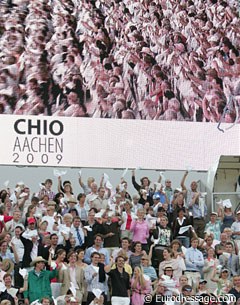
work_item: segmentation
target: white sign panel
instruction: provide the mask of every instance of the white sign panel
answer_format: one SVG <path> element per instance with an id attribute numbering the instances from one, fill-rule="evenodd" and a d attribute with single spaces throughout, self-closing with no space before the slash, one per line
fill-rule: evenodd
<path id="1" fill-rule="evenodd" d="M 194 170 L 207 170 L 222 155 L 240 155 L 240 125 L 236 125 L 224 133 L 217 130 L 217 124 L 163 121 L 118 120 L 108 119 L 70 118 L 31 116 L 0 115 L 0 138 L 2 146 L 0 152 L 0 164 L 9 165 L 18 165 L 84 167 L 125 168 L 162 169 L 179 170 L 191 165 Z"/>

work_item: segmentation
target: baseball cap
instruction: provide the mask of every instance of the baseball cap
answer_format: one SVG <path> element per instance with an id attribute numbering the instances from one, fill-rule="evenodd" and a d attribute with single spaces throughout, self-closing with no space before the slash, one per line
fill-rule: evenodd
<path id="1" fill-rule="evenodd" d="M 192 290 L 192 286 L 188 285 L 184 285 L 182 288 L 182 292 L 183 291 L 191 292 Z"/>
<path id="2" fill-rule="evenodd" d="M 28 219 L 28 224 L 31 224 L 36 223 L 36 222 L 35 218 L 32 217 Z"/>
<path id="3" fill-rule="evenodd" d="M 217 217 L 218 213 L 216 212 L 211 212 L 210 216 L 211 215 L 216 215 Z"/>

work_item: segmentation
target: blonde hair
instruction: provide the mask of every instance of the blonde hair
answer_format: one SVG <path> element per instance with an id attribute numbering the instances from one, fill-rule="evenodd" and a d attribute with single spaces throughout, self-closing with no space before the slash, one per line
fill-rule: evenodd
<path id="1" fill-rule="evenodd" d="M 141 289 L 144 289 L 146 286 L 146 280 L 144 278 L 143 273 L 140 267 L 136 267 L 135 266 L 134 271 L 138 271 L 139 275 L 140 276 L 136 279 L 137 278 L 133 277 L 133 281 L 132 288 L 136 289 L 138 284 L 140 284 Z"/>
<path id="2" fill-rule="evenodd" d="M 96 182 L 95 181 L 94 177 L 88 177 L 87 182 L 89 184 L 94 183 L 92 182 Z"/>
<path id="3" fill-rule="evenodd" d="M 145 216 L 146 212 L 145 209 L 141 208 L 137 210 L 137 215 L 139 213 L 143 213 Z"/>
<path id="4" fill-rule="evenodd" d="M 68 213 L 66 213 L 63 217 L 63 222 L 65 223 L 66 220 L 70 220 L 73 221 L 73 217 L 72 214 Z"/>

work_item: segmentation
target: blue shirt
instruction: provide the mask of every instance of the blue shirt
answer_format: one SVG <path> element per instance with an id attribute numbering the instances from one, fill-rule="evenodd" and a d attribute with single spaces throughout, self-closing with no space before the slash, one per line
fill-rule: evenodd
<path id="1" fill-rule="evenodd" d="M 99 282 L 99 272 L 97 276 L 93 277 L 93 274 L 97 272 L 96 271 L 93 266 L 92 264 L 88 266 L 87 266 L 84 271 L 84 275 L 87 283 L 87 291 L 91 292 L 95 287 L 95 289 L 99 289 L 102 291 L 107 292 L 106 287 L 106 283 L 107 277 L 105 281 L 106 282 Z"/>
<path id="2" fill-rule="evenodd" d="M 185 258 L 186 270 L 193 271 L 199 271 L 199 273 L 204 265 L 204 258 L 202 252 L 192 247 L 186 250 Z"/>
<path id="3" fill-rule="evenodd" d="M 141 266 L 144 274 L 150 277 L 151 281 L 153 281 L 157 279 L 158 278 L 157 275 L 155 268 L 152 266 L 145 266 L 147 267 Z"/>
<path id="4" fill-rule="evenodd" d="M 91 255 L 93 252 L 97 252 L 101 254 L 104 254 L 105 256 L 105 264 L 108 265 L 109 265 L 110 262 L 109 253 L 106 248 L 101 248 L 98 250 L 93 246 L 91 247 L 89 247 L 86 251 L 84 258 L 84 262 L 88 264 L 91 264 Z"/>
<path id="5" fill-rule="evenodd" d="M 207 215 L 207 208 L 205 203 L 204 205 L 204 215 L 202 215 L 202 210 L 200 206 L 201 205 L 199 205 L 195 203 L 195 204 L 192 205 L 192 208 L 193 218 L 199 218 L 206 217 Z"/>

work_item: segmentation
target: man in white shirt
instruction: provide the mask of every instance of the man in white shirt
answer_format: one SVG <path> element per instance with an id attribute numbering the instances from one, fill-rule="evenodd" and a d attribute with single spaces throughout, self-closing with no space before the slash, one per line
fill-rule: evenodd
<path id="1" fill-rule="evenodd" d="M 21 211 L 17 210 L 16 209 L 13 213 L 13 219 L 5 224 L 6 228 L 7 231 L 13 236 L 15 228 L 20 224 L 22 224 L 21 220 L 22 216 L 22 215 Z"/>
<path id="2" fill-rule="evenodd" d="M 24 229 L 23 225 L 19 225 L 15 227 L 15 233 L 13 237 L 12 236 L 11 245 L 12 243 L 15 247 L 18 258 L 19 263 L 15 265 L 14 278 L 14 282 L 16 287 L 23 287 L 23 279 L 21 275 L 19 273 L 19 268 L 23 267 L 22 266 L 23 257 L 24 253 L 24 246 L 20 238 L 20 234 L 22 233 Z"/>
<path id="3" fill-rule="evenodd" d="M 24 246 L 20 238 L 20 234 L 23 232 L 24 228 L 23 226 L 19 225 L 15 227 L 15 233 L 11 240 L 11 244 L 14 244 L 17 254 L 19 262 L 20 263 L 22 262 L 23 258 L 24 250 Z"/>
<path id="4" fill-rule="evenodd" d="M 55 220 L 54 216 L 55 208 L 54 206 L 48 206 L 47 209 L 47 215 L 46 215 L 42 218 L 42 222 L 45 221 L 47 221 L 48 224 L 47 229 L 48 232 L 53 233 L 53 227 Z"/>

